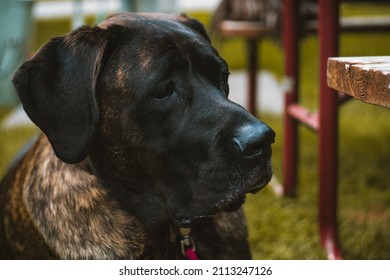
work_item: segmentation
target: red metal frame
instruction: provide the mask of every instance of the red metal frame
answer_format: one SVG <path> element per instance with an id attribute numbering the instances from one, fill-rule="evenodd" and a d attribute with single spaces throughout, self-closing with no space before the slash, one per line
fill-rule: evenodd
<path id="1" fill-rule="evenodd" d="M 298 104 L 299 100 L 298 89 L 299 69 L 299 0 L 284 0 L 283 23 L 283 41 L 285 52 L 285 73 L 290 85 L 285 96 L 284 141 L 284 182 L 283 187 L 285 195 L 294 195 L 296 188 L 298 141 L 298 123 L 302 123 L 319 133 L 319 205 L 318 218 L 321 241 L 329 259 L 342 259 L 338 236 L 337 213 L 337 166 L 338 116 L 337 106 L 340 102 L 336 93 L 326 85 L 326 67 L 328 57 L 338 56 L 339 12 L 339 0 L 319 0 L 319 30 L 318 35 L 320 39 L 320 95 L 319 114 L 311 113 Z"/>
<path id="2" fill-rule="evenodd" d="M 327 75 L 326 71 L 328 58 L 338 56 L 339 34 L 339 0 L 319 0 L 319 29 L 320 51 L 320 79 L 319 142 L 319 222 L 321 241 L 330 259 L 341 259 L 341 253 L 338 238 L 337 209 L 337 191 L 338 159 L 338 99 L 337 92 L 327 86 Z"/>
<path id="3" fill-rule="evenodd" d="M 248 58 L 248 102 L 247 100 L 248 107 L 248 111 L 254 115 L 256 115 L 256 105 L 257 101 L 256 97 L 257 87 L 257 72 L 258 48 L 257 39 L 255 38 L 247 38 Z"/>
<path id="4" fill-rule="evenodd" d="M 285 51 L 285 74 L 288 87 L 285 93 L 284 110 L 287 113 L 289 106 L 298 102 L 298 82 L 299 78 L 298 65 L 299 52 L 298 48 L 299 36 L 298 6 L 299 2 L 298 0 L 284 0 L 283 11 L 283 43 Z M 285 195 L 292 196 L 295 194 L 297 175 L 298 134 L 298 129 L 296 120 L 292 116 L 285 112 L 284 117 L 284 157 L 283 162 L 284 180 L 283 187 Z"/>

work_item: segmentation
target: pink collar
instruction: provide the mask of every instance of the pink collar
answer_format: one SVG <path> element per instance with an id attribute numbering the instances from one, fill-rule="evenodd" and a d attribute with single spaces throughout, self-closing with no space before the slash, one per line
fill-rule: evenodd
<path id="1" fill-rule="evenodd" d="M 190 235 L 191 229 L 189 228 L 179 228 L 179 233 L 181 238 L 180 242 L 181 246 L 181 250 L 184 257 L 189 260 L 198 260 L 198 257 L 196 253 L 195 245 L 193 239 Z"/>

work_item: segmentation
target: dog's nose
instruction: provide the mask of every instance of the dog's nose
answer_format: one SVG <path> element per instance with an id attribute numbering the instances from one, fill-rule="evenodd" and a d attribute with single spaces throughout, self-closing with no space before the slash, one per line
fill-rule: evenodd
<path id="1" fill-rule="evenodd" d="M 265 124 L 261 122 L 257 122 L 254 124 L 252 124 L 241 127 L 233 139 L 233 143 L 240 153 L 245 157 L 249 157 L 260 156 L 264 151 L 269 150 L 270 145 L 274 142 L 275 137 L 275 133 L 270 127 Z"/>

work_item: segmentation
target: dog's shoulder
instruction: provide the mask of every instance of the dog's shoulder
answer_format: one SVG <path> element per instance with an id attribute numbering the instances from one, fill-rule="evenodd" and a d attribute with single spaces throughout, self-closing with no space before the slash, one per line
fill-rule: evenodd
<path id="1" fill-rule="evenodd" d="M 29 184 L 29 179 L 32 178 L 35 171 L 33 167 L 33 161 L 27 160 L 34 151 L 38 141 L 35 139 L 19 152 L 11 164 L 0 184 L 0 259 L 7 259 L 21 258 L 34 259 L 41 258 L 50 259 L 57 258 L 46 245 L 44 240 L 39 232 L 35 227 L 33 220 L 32 220 L 24 202 L 29 194 L 24 191 Z"/>
<path id="2" fill-rule="evenodd" d="M 12 238 L 0 241 L 8 243 L 14 257 L 21 255 L 26 256 L 29 250 L 39 250 L 43 248 L 36 248 L 37 243 L 30 240 L 40 240 L 47 248 L 48 254 L 40 257 L 46 258 L 77 259 L 117 259 L 125 258 L 130 259 L 137 258 L 142 254 L 144 243 L 144 231 L 136 218 L 123 211 L 111 197 L 110 193 L 103 187 L 86 162 L 82 162 L 78 164 L 66 164 L 59 160 L 55 155 L 46 137 L 42 136 L 21 161 L 10 173 L 3 182 L 1 198 L 4 206 L 3 210 L 10 219 L 2 222 L 5 232 L 12 232 Z M 31 229 L 28 235 L 20 229 L 20 225 L 25 225 L 26 229 Z"/>

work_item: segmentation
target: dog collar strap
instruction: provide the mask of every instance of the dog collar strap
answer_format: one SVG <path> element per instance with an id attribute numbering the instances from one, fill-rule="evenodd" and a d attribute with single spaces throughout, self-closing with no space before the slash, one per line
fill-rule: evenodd
<path id="1" fill-rule="evenodd" d="M 189 260 L 198 260 L 198 258 L 197 256 L 194 242 L 191 236 L 190 235 L 191 229 L 189 228 L 180 228 L 179 231 L 181 239 L 180 241 L 181 247 L 181 251 L 184 257 Z"/>

